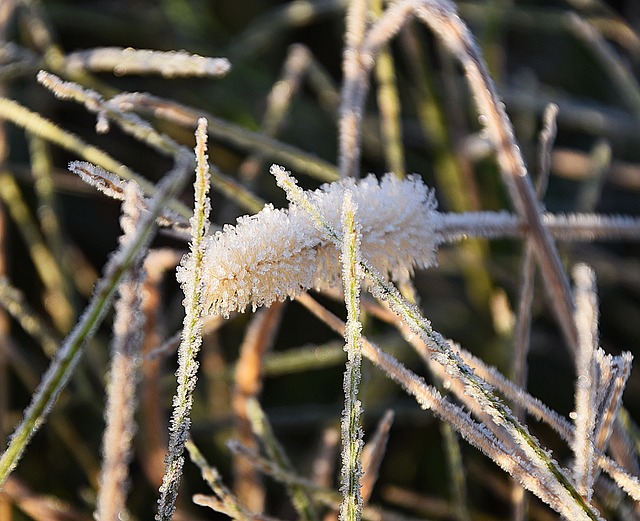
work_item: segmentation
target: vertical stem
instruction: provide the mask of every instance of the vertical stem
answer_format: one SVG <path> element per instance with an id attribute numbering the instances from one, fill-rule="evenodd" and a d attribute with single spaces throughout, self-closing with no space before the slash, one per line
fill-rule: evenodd
<path id="1" fill-rule="evenodd" d="M 160 521 L 166 521 L 171 519 L 175 510 L 175 504 L 184 462 L 183 453 L 191 423 L 190 416 L 193 400 L 193 392 L 197 378 L 198 363 L 196 357 L 202 341 L 201 330 L 202 307 L 201 303 L 202 279 L 202 268 L 204 253 L 203 242 L 208 229 L 210 207 L 207 197 L 209 189 L 209 167 L 206 152 L 207 130 L 207 120 L 201 117 L 196 133 L 196 179 L 194 185 L 195 194 L 194 213 L 190 221 L 192 233 L 192 240 L 189 256 L 182 262 L 182 270 L 179 274 L 185 295 L 184 303 L 185 311 L 182 338 L 178 353 L 177 388 L 173 401 L 174 409 L 171 422 L 169 444 L 163 481 L 161 486 L 156 519 Z"/>
<path id="2" fill-rule="evenodd" d="M 367 79 L 361 74 L 362 66 L 361 48 L 365 35 L 368 6 L 368 0 L 350 0 L 346 18 L 345 46 L 343 56 L 343 82 L 341 95 L 342 103 L 340 108 L 339 129 L 339 167 L 340 177 L 358 176 L 361 147 L 360 130 L 363 114 L 363 107 L 361 102 L 364 98 L 368 89 Z"/>
<path id="3" fill-rule="evenodd" d="M 360 417 L 362 412 L 361 404 L 357 397 L 360 378 L 361 352 L 362 346 L 359 301 L 360 294 L 359 251 L 360 236 L 355 220 L 356 207 L 352 200 L 352 192 L 346 191 L 342 209 L 343 238 L 341 256 L 345 304 L 347 309 L 347 321 L 345 331 L 345 349 L 348 358 L 344 375 L 345 408 L 342 415 L 342 479 L 341 490 L 343 498 L 340 510 L 340 521 L 359 521 L 362 509 L 361 485 L 362 465 L 361 459 L 363 445 L 361 423 Z"/>

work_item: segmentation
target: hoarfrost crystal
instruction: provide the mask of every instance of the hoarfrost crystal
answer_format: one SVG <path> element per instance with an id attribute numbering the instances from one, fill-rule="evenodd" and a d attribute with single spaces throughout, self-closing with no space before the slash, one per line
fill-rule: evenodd
<path id="1" fill-rule="evenodd" d="M 247 306 L 257 307 L 296 296 L 308 289 L 321 289 L 339 285 L 341 277 L 338 250 L 316 227 L 306 211 L 292 204 L 288 209 L 276 209 L 268 203 L 257 215 L 240 217 L 235 226 L 226 226 L 224 230 L 208 237 L 205 245 L 203 301 L 206 313 L 226 315 L 234 311 L 244 311 Z M 371 175 L 361 180 L 348 179 L 324 185 L 315 191 L 304 193 L 322 213 L 328 224 L 339 230 L 341 206 L 345 190 L 350 190 L 357 208 L 362 237 L 362 257 L 378 271 L 399 283 L 407 282 L 416 268 L 427 268 L 436 264 L 435 251 L 442 239 L 438 231 L 440 216 L 436 211 L 436 198 L 417 175 L 402 180 L 388 173 L 380 180 Z"/>

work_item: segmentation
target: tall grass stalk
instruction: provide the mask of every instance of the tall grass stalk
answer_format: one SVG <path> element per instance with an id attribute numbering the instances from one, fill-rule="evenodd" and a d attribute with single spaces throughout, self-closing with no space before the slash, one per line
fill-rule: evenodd
<path id="1" fill-rule="evenodd" d="M 206 143 L 207 139 L 207 121 L 203 117 L 198 123 L 196 134 L 196 154 L 197 166 L 196 171 L 194 212 L 190 222 L 192 237 L 189 254 L 182 262 L 182 268 L 179 274 L 185 296 L 183 303 L 185 311 L 181 344 L 178 351 L 177 389 L 173 401 L 174 410 L 171 421 L 169 445 L 165 462 L 166 466 L 158 502 L 157 521 L 171 520 L 175 509 L 175 503 L 184 463 L 183 453 L 191 423 L 190 416 L 193 400 L 193 393 L 197 378 L 198 364 L 196 357 L 202 341 L 201 332 L 202 307 L 201 296 L 202 288 L 203 240 L 207 232 L 209 224 L 210 203 L 207 197 L 209 189 L 209 175 Z"/>
<path id="2" fill-rule="evenodd" d="M 357 220 L 357 208 L 353 202 L 351 191 L 346 191 L 341 211 L 342 229 L 342 243 L 341 256 L 344 297 L 347 313 L 347 321 L 345 331 L 345 348 L 347 359 L 343 382 L 345 397 L 345 403 L 341 421 L 342 445 L 341 491 L 344 497 L 340 509 L 340 521 L 360 521 L 363 501 L 361 491 L 363 434 L 361 423 L 362 406 L 358 396 L 358 390 L 361 378 L 361 334 L 362 326 L 359 319 L 360 311 L 359 301 L 360 293 L 360 235 Z"/>
<path id="3" fill-rule="evenodd" d="M 95 518 L 103 520 L 114 520 L 127 515 L 126 500 L 129 483 L 129 463 L 132 457 L 132 444 L 137 428 L 134 417 L 137 406 L 137 388 L 141 360 L 140 351 L 144 326 L 144 315 L 141 311 L 142 299 L 143 259 L 140 255 L 123 278 L 118 291 L 119 295 L 114 307 L 116 314 L 113 327 L 114 331 L 105 412 L 106 427 L 103 436 L 103 457 Z M 126 243 L 134 234 L 144 208 L 141 203 L 143 196 L 135 182 L 129 182 L 126 188 L 126 194 L 121 222 L 124 234 L 120 242 Z"/>

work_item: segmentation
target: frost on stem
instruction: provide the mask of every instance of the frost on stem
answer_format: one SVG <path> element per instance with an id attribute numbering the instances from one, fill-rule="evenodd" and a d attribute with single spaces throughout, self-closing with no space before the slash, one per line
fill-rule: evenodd
<path id="1" fill-rule="evenodd" d="M 194 185 L 195 199 L 194 214 L 191 220 L 192 240 L 189 254 L 181 261 L 182 269 L 177 273 L 185 296 L 183 303 L 185 313 L 181 342 L 178 351 L 177 388 L 173 400 L 173 412 L 171 421 L 169 445 L 165 461 L 165 472 L 160 490 L 156 520 L 161 521 L 169 521 L 173 515 L 184 462 L 183 452 L 191 423 L 190 415 L 193 403 L 193 392 L 195 388 L 199 364 L 196 358 L 202 342 L 201 329 L 202 306 L 200 297 L 202 282 L 203 239 L 208 229 L 210 205 L 207 199 L 210 177 L 206 152 L 207 130 L 207 120 L 201 117 L 196 133 L 196 179 Z"/>
<path id="2" fill-rule="evenodd" d="M 101 469 L 100 484 L 96 504 L 96 519 L 106 520 L 117 519 L 126 513 L 126 498 L 128 490 L 129 464 L 132 457 L 132 442 L 137 428 L 134 416 L 137 404 L 136 387 L 139 377 L 140 358 L 139 353 L 144 325 L 144 315 L 140 312 L 141 300 L 142 272 L 141 267 L 143 258 L 141 251 L 131 269 L 124 277 L 118 289 L 119 298 L 114 306 L 116 314 L 113 327 L 114 335 L 105 413 L 106 426 L 103 437 L 103 460 Z M 143 196 L 137 184 L 131 180 L 124 188 L 123 214 L 120 222 L 124 233 L 120 239 L 120 244 L 124 247 L 133 239 L 142 214 L 146 212 L 146 206 L 142 204 Z"/>
<path id="3" fill-rule="evenodd" d="M 231 67 L 230 62 L 224 58 L 217 58 L 205 57 L 183 51 L 162 51 L 142 49 L 107 47 L 75 52 L 67 56 L 67 67 L 71 70 L 109 71 L 117 76 L 137 74 L 158 74 L 166 78 L 186 77 L 190 76 L 201 77 L 207 76 L 220 77 L 228 73 Z"/>
<path id="4" fill-rule="evenodd" d="M 125 201 L 125 188 L 127 181 L 97 165 L 83 161 L 71 161 L 68 165 L 69 170 L 77 175 L 86 183 L 111 198 L 121 201 Z M 169 208 L 163 208 L 160 215 L 157 219 L 159 225 L 164 226 L 172 226 L 176 227 L 182 224 L 183 220 L 181 217 Z M 143 208 L 147 208 L 152 200 L 143 196 L 139 198 L 139 205 Z"/>
<path id="5" fill-rule="evenodd" d="M 254 308 L 296 296 L 308 289 L 339 286 L 341 278 L 338 250 L 316 226 L 307 211 L 293 204 L 287 209 L 277 209 L 267 204 L 258 215 L 239 217 L 236 226 L 226 226 L 223 231 L 207 238 L 205 244 L 203 301 L 206 312 L 225 316 L 234 311 L 244 311 L 249 305 Z M 348 179 L 324 185 L 315 191 L 305 192 L 305 197 L 318 208 L 328 223 L 336 230 L 341 229 L 340 218 L 342 201 L 346 189 L 352 192 L 354 204 L 358 207 L 358 219 L 362 235 L 361 255 L 381 273 L 400 283 L 407 281 L 416 269 L 430 267 L 436 264 L 435 251 L 442 238 L 437 232 L 439 215 L 436 211 L 436 198 L 417 175 L 401 180 L 392 175 L 386 175 L 380 180 L 371 175 L 361 180 Z"/>
<path id="6" fill-rule="evenodd" d="M 347 310 L 347 323 L 345 329 L 345 348 L 348 358 L 344 375 L 343 384 L 345 395 L 345 407 L 342 414 L 341 424 L 342 440 L 342 452 L 341 491 L 343 497 L 340 509 L 339 521 L 359 521 L 361 517 L 362 503 L 361 487 L 363 435 L 361 425 L 362 406 L 358 398 L 358 389 L 361 377 L 361 324 L 359 318 L 360 276 L 360 258 L 359 250 L 361 239 L 355 217 L 357 207 L 353 204 L 351 191 L 347 190 L 345 194 L 341 217 L 344 240 L 341 253 L 342 271 L 345 303 Z"/>

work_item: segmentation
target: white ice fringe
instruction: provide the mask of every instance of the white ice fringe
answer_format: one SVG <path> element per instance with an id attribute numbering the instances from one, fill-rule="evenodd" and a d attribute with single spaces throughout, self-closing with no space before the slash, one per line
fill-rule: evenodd
<path id="1" fill-rule="evenodd" d="M 321 289 L 339 285 L 341 278 L 339 255 L 335 247 L 316 227 L 305 211 L 292 205 L 287 209 L 276 209 L 268 203 L 257 215 L 240 217 L 235 226 L 228 225 L 220 232 L 208 237 L 205 245 L 203 301 L 206 313 L 227 316 L 234 311 L 244 311 L 249 305 L 253 308 L 296 296 L 309 289 Z M 408 280 L 415 270 L 434 266 L 436 262 L 435 252 L 442 239 L 437 231 L 440 217 L 436 210 L 436 198 L 417 175 L 403 179 L 387 174 L 379 181 L 373 174 L 361 180 L 347 179 L 325 185 L 307 195 L 334 229 L 340 230 L 340 210 L 345 190 L 350 190 L 357 207 L 362 236 L 361 255 L 379 272 L 400 284 Z M 184 283 L 188 273 L 185 269 L 179 273 L 179 281 Z"/>

